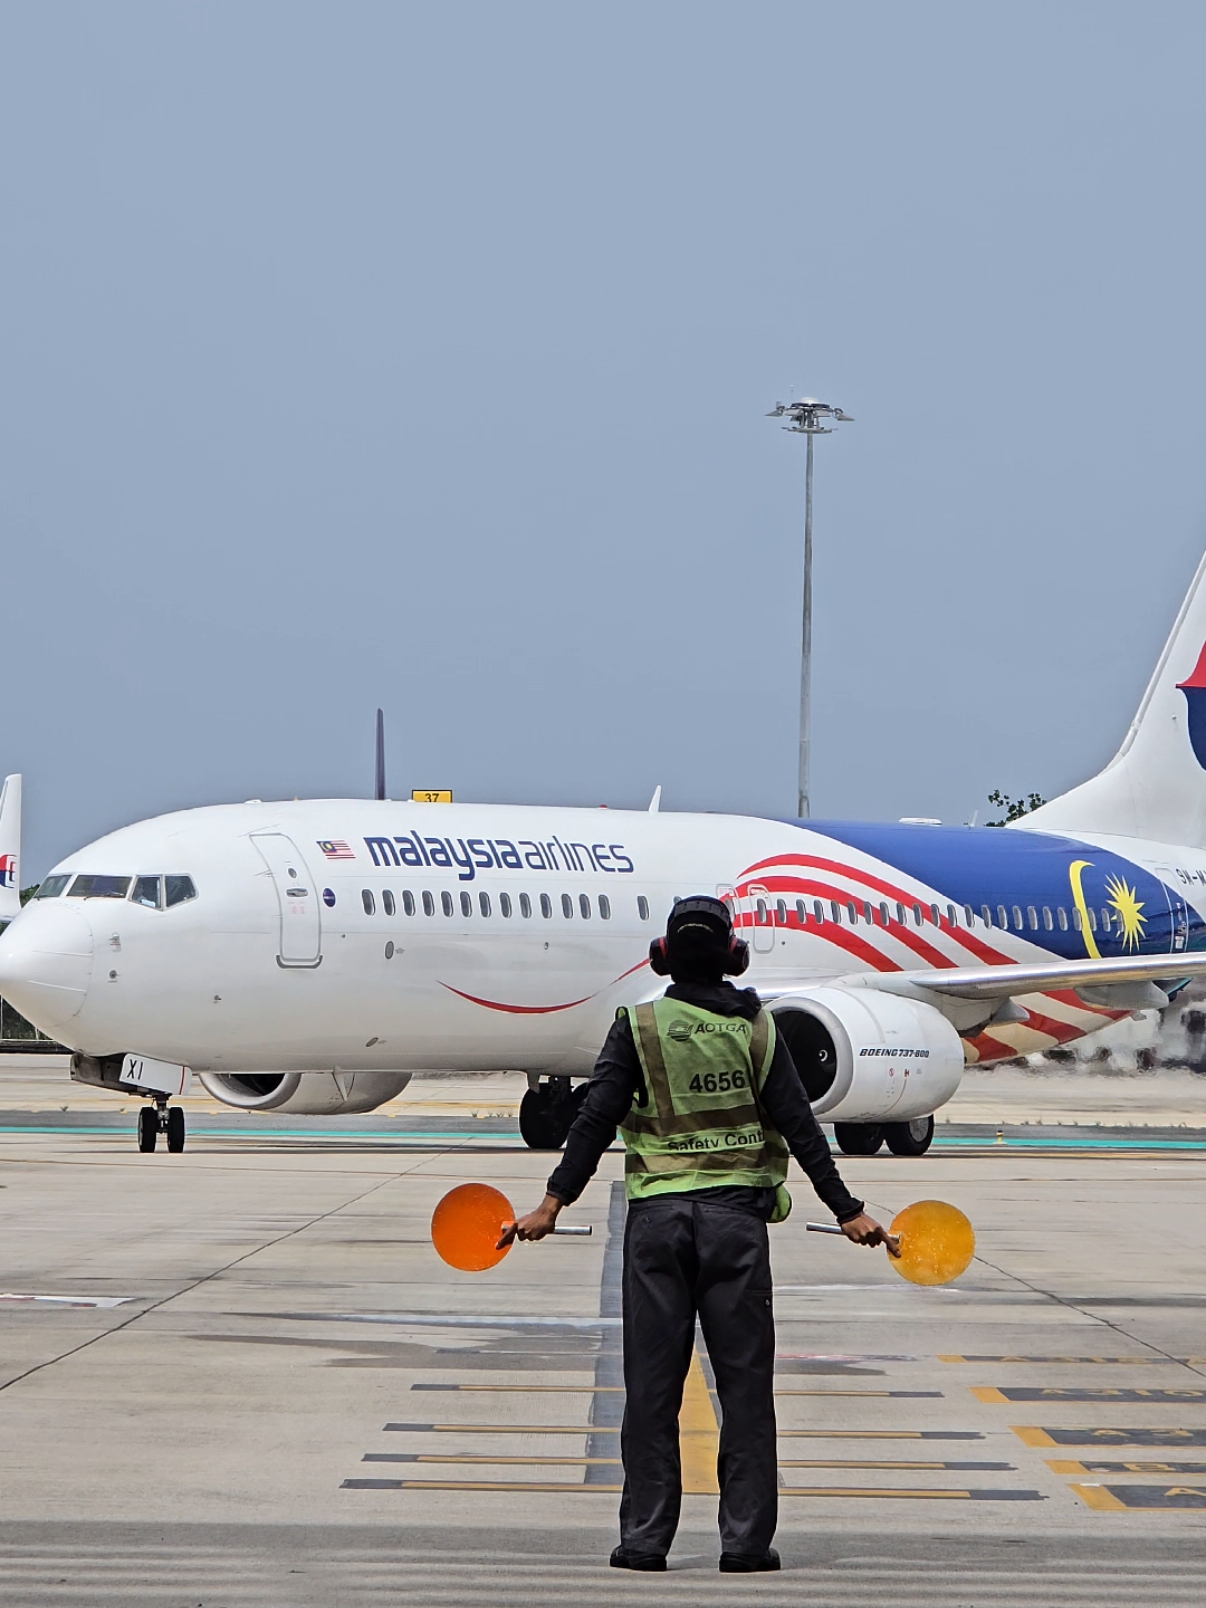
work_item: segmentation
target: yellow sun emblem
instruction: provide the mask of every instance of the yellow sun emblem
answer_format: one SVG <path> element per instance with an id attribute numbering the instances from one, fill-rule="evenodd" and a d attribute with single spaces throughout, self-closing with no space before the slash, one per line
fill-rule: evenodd
<path id="1" fill-rule="evenodd" d="M 1109 898 L 1109 903 L 1117 914 L 1122 931 L 1123 949 L 1136 949 L 1142 937 L 1146 918 L 1142 917 L 1143 902 L 1137 900 L 1135 889 L 1130 887 L 1120 877 L 1112 875 L 1106 881 L 1105 887 Z"/>

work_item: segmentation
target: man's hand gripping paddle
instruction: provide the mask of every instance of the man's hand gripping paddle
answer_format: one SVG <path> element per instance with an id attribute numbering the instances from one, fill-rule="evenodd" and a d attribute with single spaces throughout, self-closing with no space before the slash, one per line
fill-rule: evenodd
<path id="1" fill-rule="evenodd" d="M 468 1183 L 455 1188 L 445 1195 L 436 1206 L 431 1223 L 431 1238 L 436 1251 L 447 1264 L 461 1271 L 472 1272 L 484 1271 L 498 1264 L 507 1255 L 514 1238 L 515 1214 L 506 1196 L 493 1187 L 478 1183 Z M 554 1226 L 550 1232 L 560 1236 L 590 1236 L 591 1226 Z"/>
<path id="2" fill-rule="evenodd" d="M 890 1266 L 906 1280 L 920 1285 L 944 1285 L 959 1277 L 972 1262 L 975 1251 L 975 1236 L 969 1219 L 956 1208 L 943 1202 L 926 1200 L 909 1205 L 895 1217 L 891 1225 L 888 1245 Z M 806 1224 L 808 1231 L 835 1234 L 845 1233 L 842 1226 L 810 1223 Z"/>

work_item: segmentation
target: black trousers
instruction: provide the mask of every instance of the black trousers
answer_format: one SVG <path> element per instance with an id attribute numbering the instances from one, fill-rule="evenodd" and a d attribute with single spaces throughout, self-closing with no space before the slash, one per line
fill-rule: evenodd
<path id="1" fill-rule="evenodd" d="M 721 1417 L 718 1466 L 721 1549 L 751 1555 L 762 1554 L 770 1544 L 777 1524 L 778 1479 L 773 1380 L 775 1345 L 767 1225 L 749 1212 L 665 1195 L 632 1207 L 627 1217 L 623 1285 L 623 1326 L 626 1403 L 621 1439 L 625 1479 L 620 1508 L 621 1544 L 630 1551 L 665 1555 L 678 1525 L 681 1501 L 678 1417 L 698 1317 L 716 1381 Z"/>

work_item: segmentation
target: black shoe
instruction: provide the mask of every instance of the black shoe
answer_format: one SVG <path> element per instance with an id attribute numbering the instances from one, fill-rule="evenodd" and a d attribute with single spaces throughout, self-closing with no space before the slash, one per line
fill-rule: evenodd
<path id="1" fill-rule="evenodd" d="M 752 1555 L 728 1552 L 722 1552 L 719 1562 L 719 1571 L 729 1573 L 778 1571 L 781 1567 L 780 1555 L 772 1546 L 763 1555 Z"/>
<path id="2" fill-rule="evenodd" d="M 610 1555 L 610 1566 L 638 1571 L 655 1572 L 663 1572 L 667 1570 L 666 1556 L 649 1553 L 628 1552 L 623 1546 L 617 1546 Z"/>

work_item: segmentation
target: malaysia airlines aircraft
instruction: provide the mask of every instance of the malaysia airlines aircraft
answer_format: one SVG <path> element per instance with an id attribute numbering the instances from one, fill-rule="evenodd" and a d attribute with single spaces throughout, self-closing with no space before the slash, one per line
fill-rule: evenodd
<path id="1" fill-rule="evenodd" d="M 235 1107 L 321 1115 L 369 1111 L 398 1094 L 416 1069 L 522 1069 L 529 1079 L 519 1118 L 524 1139 L 539 1149 L 562 1144 L 582 1086 L 618 1006 L 661 994 L 646 957 L 675 897 L 713 889 L 729 900 L 752 953 L 750 974 L 789 1044 L 814 1107 L 848 1153 L 922 1154 L 968 1063 L 988 1064 L 1077 1039 L 1132 1011 L 1162 1005 L 1206 963 L 1206 566 L 1204 558 L 1120 751 L 1101 774 L 1003 830 L 921 823 L 842 823 L 614 810 L 343 800 L 224 805 L 174 813 L 120 829 L 59 862 L 23 910 L 19 905 L 20 777 L 9 777 L 0 804 L 0 917 L 12 917 L 0 940 L 0 993 L 45 1032 L 72 1048 L 72 1078 L 148 1099 L 139 1121 L 140 1147 L 184 1148 L 184 1112 L 169 1103 L 195 1072 L 211 1095 Z"/>

